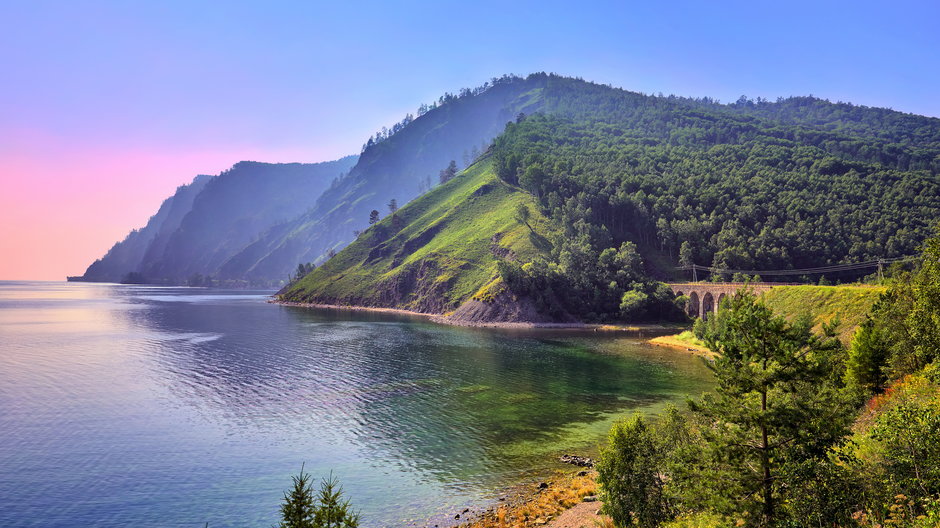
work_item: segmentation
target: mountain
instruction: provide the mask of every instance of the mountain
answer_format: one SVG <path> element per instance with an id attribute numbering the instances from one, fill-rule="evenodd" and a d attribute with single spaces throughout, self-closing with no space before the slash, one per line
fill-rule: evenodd
<path id="1" fill-rule="evenodd" d="M 275 226 L 221 267 L 221 274 L 228 276 L 245 276 L 282 277 L 296 269 L 298 262 L 321 262 L 330 251 L 341 249 L 355 237 L 354 232 L 368 227 L 370 211 L 375 210 L 385 213 L 390 199 L 405 204 L 438 181 L 440 171 L 454 160 L 464 167 L 491 143 L 492 139 L 519 113 L 536 111 L 540 106 L 539 89 L 545 80 L 537 78 L 525 79 L 505 75 L 474 90 L 464 90 L 458 95 L 445 94 L 430 109 L 422 108 L 417 118 L 407 117 L 387 134 L 383 133 L 376 139 L 370 138 L 356 164 L 347 175 L 323 193 L 308 212 L 287 224 Z"/>
<path id="2" fill-rule="evenodd" d="M 130 272 L 137 271 L 143 261 L 153 253 L 155 247 L 163 247 L 165 241 L 179 226 L 183 218 L 190 209 L 195 198 L 213 176 L 199 175 L 189 184 L 178 187 L 174 195 L 166 199 L 161 205 L 156 214 L 152 216 L 143 228 L 131 231 L 123 241 L 118 242 L 102 257 L 89 266 L 83 276 L 68 279 L 96 282 L 119 282 Z"/>
<path id="3" fill-rule="evenodd" d="M 337 161 L 313 164 L 290 163 L 278 164 L 251 162 L 240 162 L 211 181 L 195 199 L 192 208 L 168 240 L 165 248 L 159 257 L 143 263 L 141 271 L 146 278 L 178 283 L 196 275 L 217 275 L 222 279 L 243 279 L 240 275 L 221 273 L 220 268 L 227 260 L 272 226 L 289 221 L 304 212 L 341 172 L 348 170 L 355 162 L 355 157 L 347 157 Z"/>
<path id="4" fill-rule="evenodd" d="M 485 157 L 451 181 L 439 186 L 368 229 L 358 239 L 303 279 L 287 293 L 283 299 L 296 302 L 403 308 L 424 313 L 443 313 L 453 310 L 475 294 L 484 299 L 488 294 L 486 285 L 492 279 L 498 260 L 506 257 L 527 262 L 543 255 L 551 229 L 549 221 L 539 214 L 533 197 L 502 181 L 496 176 L 491 159 Z M 528 207 L 532 213 L 526 225 L 515 220 L 519 207 Z"/>
<path id="5" fill-rule="evenodd" d="M 220 274 L 220 267 L 229 259 L 273 226 L 287 222 L 305 212 L 330 184 L 356 164 L 357 156 L 349 156 L 335 161 L 309 164 L 301 163 L 286 163 L 278 164 L 243 161 L 217 176 L 197 178 L 192 185 L 181 187 L 173 197 L 167 200 L 145 228 L 131 233 L 125 241 L 118 244 L 104 257 L 92 265 L 80 280 L 101 280 L 116 281 L 133 272 L 136 280 L 157 283 L 180 284 L 194 281 L 200 282 L 205 275 L 224 280 L 245 280 L 242 276 Z M 278 277 L 260 277 L 269 281 Z"/>
<path id="6" fill-rule="evenodd" d="M 525 80 L 531 110 L 505 127 L 488 154 L 452 182 L 422 196 L 368 230 L 338 255 L 281 293 L 281 300 L 405 308 L 477 320 L 638 320 L 668 317 L 674 308 L 671 294 L 654 279 L 676 278 L 675 266 L 693 263 L 728 270 L 792 269 L 912 255 L 931 231 L 940 211 L 940 119 L 802 97 L 771 101 L 745 99 L 726 105 L 707 99 L 651 96 L 555 75 L 535 74 Z M 530 221 L 511 208 L 528 203 Z M 856 280 L 860 273 L 832 278 Z M 489 191 L 500 198 L 488 204 Z"/>

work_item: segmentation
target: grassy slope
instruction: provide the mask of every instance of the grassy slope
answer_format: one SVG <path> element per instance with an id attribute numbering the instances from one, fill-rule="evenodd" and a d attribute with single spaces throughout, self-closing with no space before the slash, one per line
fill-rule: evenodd
<path id="1" fill-rule="evenodd" d="M 827 286 L 801 285 L 799 286 L 778 286 L 761 294 L 761 300 L 776 313 L 783 316 L 789 320 L 807 314 L 813 319 L 815 331 L 820 331 L 823 323 L 830 323 L 837 318 L 839 323 L 835 329 L 840 340 L 848 347 L 857 327 L 861 323 L 881 294 L 886 290 L 882 287 L 857 285 L 845 286 Z M 678 348 L 685 348 L 698 352 L 709 350 L 689 330 L 680 334 L 652 338 L 649 343 Z"/>
<path id="2" fill-rule="evenodd" d="M 694 335 L 692 331 L 687 330 L 675 335 L 660 336 L 650 339 L 648 342 L 655 345 L 683 349 L 703 355 L 706 357 L 712 357 L 714 354 L 706 347 L 704 343 Z"/>
<path id="3" fill-rule="evenodd" d="M 856 328 L 864 319 L 885 288 L 870 286 L 822 286 L 805 285 L 801 286 L 780 286 L 763 293 L 762 300 L 777 313 L 791 319 L 804 314 L 810 314 L 818 331 L 822 323 L 830 323 L 836 319 L 840 320 L 836 330 L 843 343 L 849 344 Z"/>
<path id="4" fill-rule="evenodd" d="M 395 235 L 391 217 L 384 218 L 341 252 L 285 292 L 281 299 L 289 301 L 392 307 L 435 313 L 450 311 L 475 294 L 496 277 L 496 252 L 511 251 L 518 260 L 525 262 L 547 248 L 548 221 L 538 212 L 532 196 L 508 185 L 497 178 L 488 159 L 484 159 L 469 168 L 451 181 L 414 200 L 396 213 L 404 227 Z M 530 229 L 514 219 L 515 208 L 520 203 L 528 204 L 531 212 Z M 493 243 L 493 235 L 503 233 L 497 245 Z"/>

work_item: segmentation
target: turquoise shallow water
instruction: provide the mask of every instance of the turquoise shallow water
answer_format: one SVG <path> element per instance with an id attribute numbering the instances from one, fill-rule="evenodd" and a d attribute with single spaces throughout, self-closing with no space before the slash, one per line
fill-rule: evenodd
<path id="1" fill-rule="evenodd" d="M 437 523 L 467 506 L 487 504 L 503 487 L 554 466 L 557 451 L 592 449 L 613 418 L 632 409 L 650 410 L 709 388 L 712 378 L 696 358 L 642 344 L 642 338 L 566 332 L 512 332 L 446 327 L 403 317 L 307 310 L 267 304 L 268 293 L 92 284 L 0 282 L 0 526 L 121 526 L 262 527 L 275 523 L 282 493 L 303 462 L 313 475 L 337 474 L 368 527 Z"/>

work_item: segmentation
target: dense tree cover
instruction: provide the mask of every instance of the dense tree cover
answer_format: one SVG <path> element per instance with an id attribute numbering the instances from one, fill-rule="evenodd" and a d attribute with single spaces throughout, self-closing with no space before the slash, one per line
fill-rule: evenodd
<path id="1" fill-rule="evenodd" d="M 495 158 L 500 177 L 535 194 L 546 213 L 567 229 L 566 237 L 589 236 L 592 246 L 601 249 L 630 241 L 638 244 L 649 262 L 664 273 L 672 265 L 694 263 L 724 268 L 763 269 L 799 268 L 912 254 L 928 233 L 928 223 L 940 209 L 940 120 L 805 98 L 721 106 L 711 101 L 647 96 L 548 75 L 543 112 L 509 124 L 495 143 Z"/>
<path id="2" fill-rule="evenodd" d="M 582 320 L 637 319 L 669 313 L 668 297 L 644 276 L 675 277 L 673 266 L 697 263 L 724 269 L 794 269 L 912 254 L 928 232 L 928 220 L 940 210 L 940 163 L 940 120 L 799 97 L 774 103 L 745 101 L 723 106 L 711 101 L 646 96 L 554 76 L 545 76 L 543 113 L 518 116 L 495 141 L 494 158 L 499 177 L 535 195 L 544 213 L 565 230 L 552 245 L 552 260 L 528 266 L 502 265 L 503 278 L 519 292 L 536 298 L 538 306 L 554 314 L 566 312 Z M 626 244 L 645 257 L 646 266 L 636 266 L 630 277 L 618 277 L 610 265 L 627 271 L 641 259 L 630 257 L 630 265 L 613 258 Z M 712 276 L 716 281 L 736 278 L 729 272 Z"/>
<path id="3" fill-rule="evenodd" d="M 940 356 L 940 236 L 929 239 L 924 246 L 922 265 L 914 272 L 899 272 L 891 279 L 889 288 L 872 310 L 870 320 L 860 328 L 849 354 L 849 379 L 866 388 L 877 391 L 883 389 L 886 381 L 912 374 L 937 361 Z"/>
<path id="4" fill-rule="evenodd" d="M 940 130 L 932 119 L 882 108 L 875 108 L 845 103 L 834 104 L 814 97 L 795 97 L 780 99 L 773 103 L 765 100 L 750 100 L 743 97 L 728 108 L 742 114 L 774 119 L 785 125 L 796 125 L 817 127 L 825 131 L 837 133 L 844 137 L 858 137 L 859 144 L 853 144 L 853 140 L 839 139 L 845 145 L 838 145 L 831 142 L 827 145 L 835 151 L 875 163 L 893 166 L 906 170 L 926 169 L 936 173 L 940 170 L 940 162 L 935 155 L 940 147 Z M 884 144 L 879 149 L 865 144 L 865 140 L 872 140 Z"/>
<path id="5" fill-rule="evenodd" d="M 859 330 L 849 349 L 845 351 L 826 326 L 821 336 L 811 335 L 806 321 L 786 322 L 745 291 L 738 294 L 696 331 L 718 355 L 711 365 L 718 381 L 715 391 L 689 403 L 687 411 L 670 408 L 648 422 L 636 417 L 613 428 L 599 467 L 599 481 L 606 499 L 605 508 L 620 525 L 679 527 L 775 526 L 782 527 L 842 526 L 927 528 L 940 525 L 940 364 L 935 340 L 940 336 L 940 303 L 937 294 L 940 283 L 940 236 L 925 244 L 923 266 L 913 273 L 900 273 Z"/>
<path id="6" fill-rule="evenodd" d="M 499 261 L 498 266 L 499 274 L 512 291 L 532 299 L 540 312 L 561 319 L 574 319 L 591 322 L 618 320 L 683 320 L 684 316 L 676 304 L 672 291 L 664 284 L 648 280 L 642 270 L 642 261 L 634 243 L 624 241 L 619 248 L 607 248 L 599 251 L 589 241 L 589 235 L 583 233 L 573 238 L 557 240 L 552 249 L 553 260 L 539 259 L 522 264 L 512 261 Z M 541 244 L 548 246 L 548 241 L 542 240 Z"/>

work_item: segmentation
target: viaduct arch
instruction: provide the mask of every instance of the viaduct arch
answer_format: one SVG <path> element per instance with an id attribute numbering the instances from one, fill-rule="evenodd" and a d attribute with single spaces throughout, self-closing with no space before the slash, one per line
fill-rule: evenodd
<path id="1" fill-rule="evenodd" d="M 712 313 L 717 313 L 719 306 L 725 298 L 746 287 L 756 294 L 769 290 L 774 287 L 784 285 L 783 283 L 769 283 L 757 282 L 747 283 L 741 282 L 729 283 L 688 282 L 690 283 L 669 283 L 668 285 L 676 296 L 686 295 L 689 299 L 686 309 L 688 315 L 705 319 Z"/>

